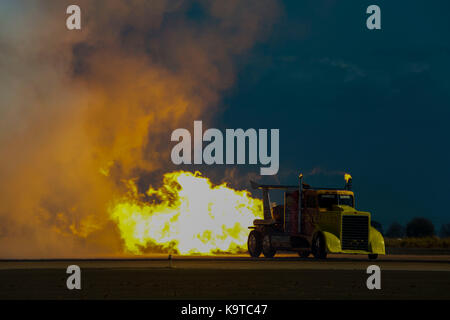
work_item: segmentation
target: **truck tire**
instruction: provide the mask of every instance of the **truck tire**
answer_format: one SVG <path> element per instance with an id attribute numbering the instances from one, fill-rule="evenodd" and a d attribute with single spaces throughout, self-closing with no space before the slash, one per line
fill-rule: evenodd
<path id="1" fill-rule="evenodd" d="M 378 254 L 369 254 L 368 256 L 370 260 L 374 260 L 378 258 Z"/>
<path id="2" fill-rule="evenodd" d="M 262 239 L 261 235 L 258 231 L 252 230 L 249 234 L 247 244 L 248 247 L 248 251 L 251 257 L 258 258 L 260 255 L 262 251 Z"/>
<path id="3" fill-rule="evenodd" d="M 308 258 L 311 253 L 311 251 L 299 251 L 298 254 L 301 258 Z"/>
<path id="4" fill-rule="evenodd" d="M 273 258 L 276 252 L 277 251 L 273 248 L 271 240 L 271 236 L 270 234 L 266 234 L 263 238 L 262 249 L 264 256 L 264 257 L 269 258 Z"/>
<path id="5" fill-rule="evenodd" d="M 317 233 L 313 238 L 311 250 L 313 254 L 316 259 L 326 259 L 327 254 L 326 250 L 326 246 L 324 237 L 321 233 Z"/>

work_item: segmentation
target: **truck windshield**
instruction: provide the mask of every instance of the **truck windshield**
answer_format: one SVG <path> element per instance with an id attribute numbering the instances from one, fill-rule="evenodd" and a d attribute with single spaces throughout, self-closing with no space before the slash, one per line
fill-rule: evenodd
<path id="1" fill-rule="evenodd" d="M 330 208 L 334 205 L 347 205 L 353 207 L 353 196 L 349 195 L 326 194 L 321 194 L 323 195 L 319 195 L 319 207 L 322 208 Z"/>
<path id="2" fill-rule="evenodd" d="M 342 205 L 347 205 L 351 207 L 353 207 L 353 196 L 349 195 L 339 195 L 339 204 Z"/>

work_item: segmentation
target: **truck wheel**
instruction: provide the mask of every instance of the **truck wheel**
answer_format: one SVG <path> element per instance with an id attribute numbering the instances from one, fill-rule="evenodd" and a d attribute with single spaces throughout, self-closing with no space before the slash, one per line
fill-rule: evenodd
<path id="1" fill-rule="evenodd" d="M 262 243 L 261 234 L 254 230 L 252 231 L 251 231 L 248 237 L 248 241 L 247 243 L 248 247 L 248 251 L 250 255 L 250 256 L 255 258 L 259 257 L 262 251 Z"/>
<path id="2" fill-rule="evenodd" d="M 272 246 L 271 240 L 271 236 L 270 234 L 266 234 L 263 239 L 262 248 L 263 253 L 265 258 L 271 258 L 275 255 L 276 251 Z"/>
<path id="3" fill-rule="evenodd" d="M 313 238 L 311 251 L 316 259 L 326 259 L 327 254 L 325 245 L 325 241 L 323 235 L 319 233 L 317 234 L 316 234 L 314 238 Z"/>
<path id="4" fill-rule="evenodd" d="M 370 260 L 374 260 L 378 258 L 378 254 L 369 254 L 368 256 Z"/>
<path id="5" fill-rule="evenodd" d="M 298 254 L 301 258 L 305 258 L 310 257 L 308 256 L 312 253 L 309 251 L 299 251 Z"/>

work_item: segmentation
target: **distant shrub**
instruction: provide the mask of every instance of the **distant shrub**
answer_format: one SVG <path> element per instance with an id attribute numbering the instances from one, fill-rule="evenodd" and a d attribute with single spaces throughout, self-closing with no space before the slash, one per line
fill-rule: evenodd
<path id="1" fill-rule="evenodd" d="M 435 232 L 434 226 L 432 222 L 425 218 L 419 217 L 413 219 L 407 224 L 406 229 L 406 236 L 409 237 L 417 237 L 415 238 L 429 237 L 434 236 Z"/>
<path id="2" fill-rule="evenodd" d="M 385 238 L 385 246 L 393 248 L 450 248 L 450 238 L 426 237 L 420 238 L 407 238 L 401 239 Z"/>
<path id="3" fill-rule="evenodd" d="M 393 222 L 386 233 L 386 237 L 393 238 L 403 238 L 405 234 L 405 230 L 404 227 L 397 222 Z"/>
<path id="4" fill-rule="evenodd" d="M 450 237 L 450 223 L 447 223 L 442 225 L 440 230 L 439 235 L 441 238 L 445 238 Z"/>

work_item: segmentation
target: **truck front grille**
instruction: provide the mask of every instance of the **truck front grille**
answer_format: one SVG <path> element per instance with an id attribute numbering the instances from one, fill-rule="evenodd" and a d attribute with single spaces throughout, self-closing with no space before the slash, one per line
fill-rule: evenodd
<path id="1" fill-rule="evenodd" d="M 342 226 L 341 245 L 343 250 L 368 250 L 368 216 L 350 216 L 344 215 L 342 218 Z"/>

